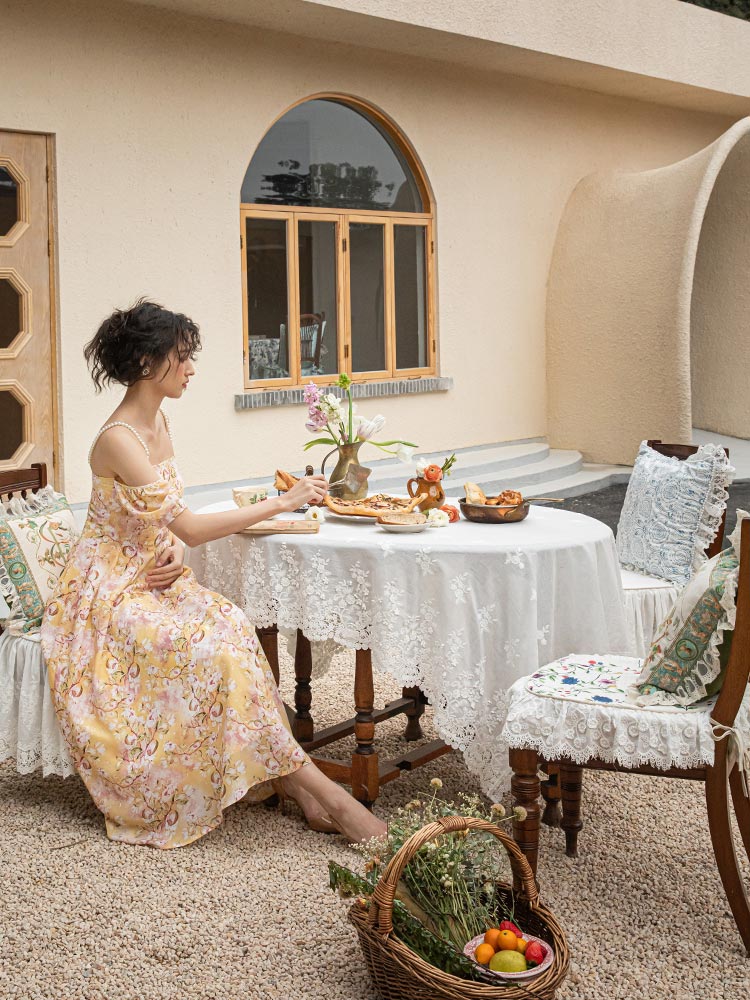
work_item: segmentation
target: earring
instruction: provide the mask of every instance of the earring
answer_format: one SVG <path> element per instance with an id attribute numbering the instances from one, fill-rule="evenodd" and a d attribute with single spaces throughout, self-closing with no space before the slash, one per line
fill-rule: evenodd
<path id="1" fill-rule="evenodd" d="M 147 377 L 150 373 L 150 368 L 147 366 L 142 369 L 142 375 L 143 377 Z"/>

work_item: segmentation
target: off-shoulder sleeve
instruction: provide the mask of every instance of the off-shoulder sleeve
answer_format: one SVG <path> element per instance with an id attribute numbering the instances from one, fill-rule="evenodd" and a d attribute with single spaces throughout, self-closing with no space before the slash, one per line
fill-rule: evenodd
<path id="1" fill-rule="evenodd" d="M 166 479 L 161 479 L 143 486 L 131 486 L 114 481 L 115 492 L 121 506 L 126 514 L 158 526 L 169 524 L 187 508 L 184 498 L 174 484 Z"/>

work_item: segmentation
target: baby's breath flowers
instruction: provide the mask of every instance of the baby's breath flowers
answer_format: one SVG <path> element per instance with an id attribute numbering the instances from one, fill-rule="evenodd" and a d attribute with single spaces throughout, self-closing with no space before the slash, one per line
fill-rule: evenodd
<path id="1" fill-rule="evenodd" d="M 467 941 L 503 919 L 512 919 L 512 905 L 508 905 L 508 894 L 499 890 L 513 881 L 507 855 L 495 837 L 482 831 L 463 830 L 436 838 L 424 845 L 405 868 L 399 887 L 398 897 L 429 929 L 461 950 Z M 495 824 L 523 818 L 526 811 L 517 808 L 508 813 L 502 804 L 494 803 L 488 807 L 479 795 L 461 792 L 454 803 L 437 797 L 443 786 L 442 779 L 435 777 L 430 780 L 428 792 L 395 810 L 390 819 L 387 836 L 357 848 L 365 859 L 365 871 L 373 885 L 388 863 L 410 837 L 424 826 L 442 817 L 451 816 L 473 817 Z"/>

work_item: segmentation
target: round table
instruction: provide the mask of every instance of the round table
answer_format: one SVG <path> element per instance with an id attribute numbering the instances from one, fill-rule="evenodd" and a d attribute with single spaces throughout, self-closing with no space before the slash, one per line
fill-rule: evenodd
<path id="1" fill-rule="evenodd" d="M 330 641 L 368 653 L 373 669 L 390 673 L 412 695 L 419 688 L 433 708 L 436 729 L 447 745 L 464 753 L 467 766 L 477 775 L 489 796 L 503 792 L 504 773 L 497 760 L 509 686 L 520 677 L 557 658 L 578 651 L 623 652 L 628 649 L 619 564 L 613 534 L 606 525 L 585 515 L 534 505 L 525 521 L 512 524 L 482 524 L 465 521 L 412 534 L 392 534 L 365 520 L 340 519 L 329 513 L 317 535 L 234 535 L 194 549 L 188 560 L 200 581 L 240 605 L 255 626 L 296 629 L 313 642 Z M 310 666 L 302 662 L 302 730 L 306 730 L 305 705 Z M 203 508 L 201 513 L 232 509 L 231 501 Z M 413 738 L 418 727 L 418 706 L 409 713 Z M 363 714 L 379 716 L 365 703 Z M 356 708 L 360 716 L 367 691 Z"/>

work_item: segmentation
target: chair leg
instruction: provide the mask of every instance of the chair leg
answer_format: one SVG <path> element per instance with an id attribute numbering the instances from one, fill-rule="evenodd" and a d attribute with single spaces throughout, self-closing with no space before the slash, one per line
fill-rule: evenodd
<path id="1" fill-rule="evenodd" d="M 744 795 L 739 769 L 735 767 L 732 771 L 730 777 L 730 784 L 735 814 L 747 857 L 750 861 L 750 799 Z"/>
<path id="2" fill-rule="evenodd" d="M 560 762 L 559 782 L 562 805 L 562 813 L 561 826 L 565 834 L 566 848 L 566 855 L 570 857 L 577 857 L 577 846 L 578 834 L 583 825 L 581 819 L 581 807 L 583 768 L 571 762 Z"/>
<path id="3" fill-rule="evenodd" d="M 558 762 L 543 762 L 542 769 L 547 774 L 547 778 L 541 782 L 541 792 L 545 805 L 541 821 L 546 826 L 557 828 L 561 826 L 560 803 L 560 771 Z"/>
<path id="4" fill-rule="evenodd" d="M 709 827 L 715 857 L 728 902 L 747 952 L 750 953 L 750 905 L 742 882 L 733 841 L 729 810 L 728 781 L 726 770 L 726 754 L 720 752 L 717 744 L 716 753 L 717 759 L 713 767 L 706 768 L 706 799 Z"/>
<path id="5" fill-rule="evenodd" d="M 511 786 L 514 806 L 522 806 L 527 812 L 524 820 L 513 819 L 513 838 L 528 860 L 534 874 L 536 874 L 538 858 L 540 815 L 539 799 L 540 793 L 540 784 L 538 770 L 538 756 L 535 750 L 511 748 L 509 752 L 509 763 L 513 772 Z M 513 887 L 517 892 L 521 889 L 520 884 Z"/>

